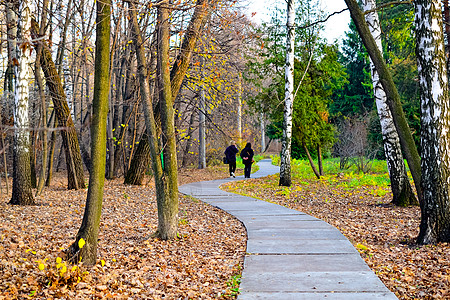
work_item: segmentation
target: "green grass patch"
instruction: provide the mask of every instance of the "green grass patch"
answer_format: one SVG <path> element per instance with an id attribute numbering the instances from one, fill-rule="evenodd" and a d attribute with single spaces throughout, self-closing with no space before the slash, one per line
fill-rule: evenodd
<path id="1" fill-rule="evenodd" d="M 370 171 L 367 173 L 358 172 L 356 166 L 351 166 L 346 169 L 340 169 L 339 164 L 339 158 L 331 158 L 323 160 L 323 166 L 324 174 L 320 180 L 328 185 L 333 186 L 342 187 L 351 190 L 363 187 L 374 187 L 370 191 L 370 193 L 376 196 L 383 196 L 389 191 L 390 181 L 387 169 L 386 161 L 382 160 L 372 160 Z M 291 164 L 291 175 L 293 179 L 303 185 L 307 185 L 308 181 L 315 180 L 315 176 L 308 160 L 302 160 L 292 159 Z M 273 165 L 280 165 L 280 156 L 271 156 Z M 409 171 L 408 174 L 411 181 L 412 179 Z M 317 165 L 317 161 L 315 161 L 316 167 Z"/>

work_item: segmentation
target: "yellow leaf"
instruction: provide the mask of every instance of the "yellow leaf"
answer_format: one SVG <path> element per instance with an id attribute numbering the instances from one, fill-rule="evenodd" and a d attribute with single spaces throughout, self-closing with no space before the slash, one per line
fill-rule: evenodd
<path id="1" fill-rule="evenodd" d="M 45 265 L 41 263 L 40 263 L 38 267 L 40 269 L 38 270 L 42 270 L 41 271 L 45 269 Z"/>
<path id="2" fill-rule="evenodd" d="M 59 257 L 56 258 L 56 263 L 59 264 L 62 262 L 62 259 Z"/>
<path id="3" fill-rule="evenodd" d="M 102 267 L 105 266 L 105 261 L 103 260 L 101 260 L 101 265 Z"/>
<path id="4" fill-rule="evenodd" d="M 82 238 L 80 238 L 79 242 L 78 240 L 78 245 L 81 250 L 83 248 L 85 244 L 85 240 Z"/>

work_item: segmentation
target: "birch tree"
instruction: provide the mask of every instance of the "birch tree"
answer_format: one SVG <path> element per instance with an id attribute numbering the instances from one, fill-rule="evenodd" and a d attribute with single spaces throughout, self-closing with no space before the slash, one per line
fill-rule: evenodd
<path id="1" fill-rule="evenodd" d="M 373 84 L 374 95 L 377 108 L 377 112 L 380 120 L 387 166 L 391 183 L 391 188 L 393 195 L 393 203 L 397 205 L 404 206 L 413 204 L 417 204 L 417 200 L 414 195 L 407 174 L 404 162 L 399 139 L 393 120 L 392 115 L 386 101 L 386 94 L 382 85 L 377 71 L 371 59 L 371 73 Z M 365 15 L 366 20 L 373 37 L 380 52 L 382 52 L 381 29 L 379 19 L 376 10 L 376 5 L 375 0 L 363 0 L 363 10 L 367 12 Z"/>
<path id="2" fill-rule="evenodd" d="M 31 183 L 30 149 L 29 116 L 29 85 L 31 74 L 31 70 L 30 66 L 31 60 L 31 6 L 31 0 L 22 1 L 20 21 L 21 25 L 21 38 L 16 51 L 17 57 L 13 57 L 13 66 L 16 80 L 14 93 L 15 97 L 14 110 L 14 149 L 13 172 L 13 189 L 10 204 L 23 205 L 32 205 L 36 203 L 32 194 Z M 12 1 L 7 4 L 7 9 L 8 23 L 13 23 L 18 20 L 14 17 L 16 13 L 12 8 L 17 7 L 17 1 Z"/>
<path id="3" fill-rule="evenodd" d="M 344 0 L 350 12 L 351 17 L 354 22 L 365 47 L 371 59 L 377 70 L 381 84 L 387 96 L 387 103 L 392 114 L 393 119 L 400 141 L 402 151 L 408 163 L 414 182 L 418 197 L 420 203 L 422 196 L 421 173 L 420 161 L 421 160 L 419 155 L 402 107 L 399 94 L 392 77 L 365 20 L 364 16 L 356 0 Z"/>
<path id="4" fill-rule="evenodd" d="M 422 173 L 423 202 L 421 206 L 421 221 L 418 242 L 422 244 L 426 244 L 450 241 L 450 203 L 449 199 L 450 153 L 450 126 L 448 84 L 445 55 L 443 29 L 441 0 L 415 0 L 416 47 L 421 105 L 421 136 L 422 158 L 421 166 Z"/>
<path id="5" fill-rule="evenodd" d="M 294 97 L 294 54 L 295 32 L 294 24 L 295 18 L 295 9 L 294 0 L 287 0 L 287 26 L 286 49 L 285 81 L 285 100 L 284 111 L 283 132 L 280 169 L 280 175 L 279 186 L 291 186 L 291 152 L 292 124 L 292 112 Z"/>

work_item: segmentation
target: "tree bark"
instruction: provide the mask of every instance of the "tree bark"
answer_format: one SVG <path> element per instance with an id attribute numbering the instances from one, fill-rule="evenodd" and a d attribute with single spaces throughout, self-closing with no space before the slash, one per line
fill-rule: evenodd
<path id="1" fill-rule="evenodd" d="M 386 101 L 386 94 L 380 82 L 377 70 L 371 59 L 371 73 L 373 84 L 374 94 L 377 110 L 381 125 L 383 140 L 385 155 L 391 184 L 391 188 L 393 195 L 392 203 L 398 206 L 418 205 L 418 202 L 414 194 L 408 177 L 401 150 L 400 141 L 393 120 L 392 115 Z M 376 9 L 376 5 L 375 0 L 363 0 L 363 9 L 370 12 L 365 15 L 368 26 L 380 52 L 382 54 L 381 29 L 378 16 Z"/>
<path id="2" fill-rule="evenodd" d="M 32 192 L 31 181 L 30 156 L 29 109 L 29 83 L 31 71 L 30 66 L 31 59 L 30 55 L 31 49 L 31 36 L 30 32 L 31 24 L 31 0 L 22 0 L 22 6 L 21 21 L 22 25 L 21 32 L 21 42 L 16 53 L 18 57 L 12 57 L 17 64 L 13 63 L 13 68 L 15 72 L 16 84 L 14 92 L 15 96 L 14 115 L 14 155 L 13 184 L 12 197 L 9 203 L 16 205 L 34 205 L 35 201 Z M 17 23 L 16 15 L 14 11 L 10 11 L 18 4 L 13 2 L 6 3 L 7 8 L 8 24 Z"/>
<path id="3" fill-rule="evenodd" d="M 47 164 L 48 153 L 47 130 L 47 117 L 46 98 L 45 96 L 43 80 L 40 73 L 40 58 L 42 47 L 43 46 L 39 45 L 36 50 L 35 75 L 36 81 L 38 85 L 40 98 L 41 98 L 41 115 L 43 127 L 42 132 L 43 149 L 42 150 L 42 165 L 36 192 L 36 196 L 41 194 L 44 186 Z M 43 3 L 41 24 L 40 26 L 39 33 L 42 37 L 45 32 L 46 20 L 47 16 L 48 0 L 44 0 Z"/>
<path id="4" fill-rule="evenodd" d="M 449 192 L 450 184 L 448 180 L 450 173 L 450 129 L 448 83 L 445 57 L 441 2 L 437 0 L 415 0 L 416 52 L 418 64 L 418 70 L 421 104 L 421 129 L 423 202 L 421 206 L 421 217 L 420 232 L 418 238 L 419 244 L 426 244 L 450 241 L 450 205 Z"/>
<path id="5" fill-rule="evenodd" d="M 242 74 L 243 73 L 239 72 L 238 85 L 237 104 L 237 124 L 238 140 L 238 144 L 239 146 L 242 142 Z"/>
<path id="6" fill-rule="evenodd" d="M 303 147 L 305 151 L 309 161 L 311 167 L 314 173 L 318 180 L 319 178 L 320 180 L 320 174 L 316 167 L 315 168 L 314 162 L 306 145 L 307 144 L 303 144 Z"/>
<path id="7" fill-rule="evenodd" d="M 157 132 L 152 105 L 145 57 L 141 34 L 138 26 L 137 19 L 133 4 L 130 3 L 131 7 L 131 19 L 136 40 L 139 78 L 140 80 L 141 94 L 144 105 L 144 110 L 149 139 L 150 150 L 152 158 L 152 167 L 154 175 L 157 195 L 158 215 L 158 228 L 157 233 L 160 238 L 165 239 L 172 239 L 176 237 L 177 230 L 178 198 L 178 194 L 176 172 L 176 157 L 170 154 L 177 154 L 173 152 L 174 128 L 170 128 L 170 120 L 173 125 L 173 118 L 172 101 L 171 97 L 168 55 L 169 45 L 169 12 L 167 7 L 158 7 L 158 68 L 158 79 L 163 82 L 157 84 L 161 91 L 160 97 L 162 117 L 163 131 L 166 137 L 163 154 L 164 159 L 164 163 L 161 161 L 159 144 L 157 138 Z M 175 158 L 175 169 L 173 169 L 173 162 Z"/>
<path id="8" fill-rule="evenodd" d="M 68 256 L 73 261 L 76 257 L 76 262 L 81 258 L 84 264 L 91 266 L 96 264 L 98 236 L 102 204 L 105 175 L 106 155 L 106 125 L 108 109 L 108 97 L 110 89 L 110 32 L 111 0 L 97 1 L 95 63 L 94 86 L 94 94 L 92 108 L 91 137 L 91 165 L 88 191 L 85 210 L 81 226 L 77 234 L 76 240 L 69 250 Z M 80 248 L 79 242 L 82 238 L 85 242 L 85 246 Z"/>
<path id="9" fill-rule="evenodd" d="M 199 91 L 199 105 L 198 109 L 199 117 L 199 138 L 198 161 L 198 169 L 202 169 L 206 168 L 206 127 L 205 129 L 206 121 L 206 106 L 205 91 L 202 83 Z M 200 59 L 202 69 L 204 66 L 204 60 L 202 56 Z M 203 74 L 203 69 L 202 72 Z"/>
<path id="10" fill-rule="evenodd" d="M 151 150 L 149 143 L 149 137 L 146 130 L 145 130 L 139 143 L 134 156 L 137 158 L 132 160 L 129 168 L 125 176 L 124 184 L 142 185 L 145 177 L 145 172 L 142 172 L 142 170 L 147 170 L 151 162 L 151 157 L 149 154 Z"/>
<path id="11" fill-rule="evenodd" d="M 119 70 L 118 66 L 114 64 L 114 60 L 115 54 L 118 50 L 116 46 L 120 27 L 121 29 L 122 11 L 121 9 L 118 16 L 117 23 L 113 26 L 115 27 L 114 36 L 112 43 L 110 59 L 110 65 L 112 66 L 110 69 L 110 84 L 111 94 L 109 98 L 109 106 L 107 126 L 107 140 L 108 138 L 107 146 L 108 156 L 106 172 L 106 179 L 115 179 L 114 172 L 115 166 L 114 164 L 116 160 L 114 159 L 116 145 L 114 121 L 114 116 L 117 115 L 115 110 L 117 106 L 115 103 L 117 100 L 117 94 L 120 94 L 120 91 L 118 91 L 114 84 L 111 84 L 113 76 L 113 68 L 115 67 Z M 114 74 L 119 77 L 121 72 L 115 72 Z M 112 93 L 115 91 L 115 94 Z"/>
<path id="12" fill-rule="evenodd" d="M 264 153 L 266 149 L 266 141 L 265 124 L 265 116 L 264 112 L 260 112 L 260 121 L 261 139 L 261 153 Z"/>
<path id="13" fill-rule="evenodd" d="M 194 128 L 193 126 L 195 118 L 195 111 L 196 110 L 192 111 L 190 118 L 189 125 L 188 134 L 187 132 L 188 139 L 187 139 L 184 151 L 182 163 L 182 167 L 186 167 L 188 163 L 188 159 L 190 152 L 190 151 L 192 144 L 192 136 L 194 132 Z"/>
<path id="14" fill-rule="evenodd" d="M 352 19 L 356 26 L 360 36 L 379 75 L 380 81 L 387 96 L 387 103 L 391 112 L 396 129 L 400 139 L 400 143 L 402 151 L 405 156 L 412 174 L 418 197 L 420 202 L 422 197 L 420 157 L 403 111 L 399 95 L 390 73 L 365 20 L 364 15 L 359 6 L 356 0 L 345 0 L 350 12 Z"/>
<path id="15" fill-rule="evenodd" d="M 442 0 L 444 8 L 443 13 L 445 30 L 446 44 L 445 43 L 446 55 L 447 75 L 447 77 L 449 77 L 450 67 L 450 16 L 449 1 L 447 0 Z"/>
<path id="16" fill-rule="evenodd" d="M 294 84 L 294 56 L 295 34 L 295 29 L 294 25 L 295 19 L 295 0 L 287 0 L 287 26 L 286 49 L 285 83 L 285 103 L 284 110 L 283 131 L 280 168 L 280 173 L 279 186 L 291 186 L 291 153 L 292 125 L 292 114 L 294 95 L 293 96 Z"/>
<path id="17" fill-rule="evenodd" d="M 323 168 L 322 150 L 321 146 L 319 145 L 321 144 L 318 144 L 317 147 L 318 166 L 319 170 L 319 175 L 322 176 L 324 175 Z"/>
<path id="18" fill-rule="evenodd" d="M 173 103 L 171 85 L 169 53 L 170 48 L 169 44 L 170 40 L 170 15 L 169 6 L 161 5 L 158 9 L 157 17 L 159 26 L 158 31 L 157 72 L 157 85 L 159 93 L 159 98 L 161 110 L 161 122 L 163 149 L 163 167 L 162 188 L 157 189 L 158 221 L 158 234 L 161 239 L 166 240 L 176 238 L 178 225 L 178 188 L 177 167 L 176 144 Z"/>
<path id="19" fill-rule="evenodd" d="M 55 157 L 56 140 L 57 138 L 55 129 L 51 133 L 49 150 L 48 167 L 47 176 L 45 184 L 46 186 L 50 186 L 53 175 L 54 155 Z M 54 115 L 54 111 L 53 110 L 49 123 L 52 124 L 53 122 L 53 128 L 55 128 L 58 126 L 58 122 Z"/>
<path id="20" fill-rule="evenodd" d="M 174 63 L 170 74 L 172 99 L 176 99 L 182 83 L 189 66 L 197 41 L 207 20 L 208 14 L 218 0 L 198 0 L 196 4 L 195 9 L 183 39 L 183 42 L 181 46 L 180 51 Z"/>
<path id="21" fill-rule="evenodd" d="M 68 177 L 68 189 L 77 189 L 85 187 L 84 175 L 79 143 L 74 125 L 66 99 L 66 96 L 60 78 L 58 74 L 49 49 L 46 45 L 42 43 L 41 62 L 41 66 L 46 79 L 46 83 L 51 95 L 58 120 L 59 126 L 63 127 L 61 133 L 65 150 L 66 161 Z M 33 22 L 32 31 L 34 38 L 38 38 L 38 26 L 36 22 Z M 35 43 L 35 47 L 37 47 L 38 43 Z"/>

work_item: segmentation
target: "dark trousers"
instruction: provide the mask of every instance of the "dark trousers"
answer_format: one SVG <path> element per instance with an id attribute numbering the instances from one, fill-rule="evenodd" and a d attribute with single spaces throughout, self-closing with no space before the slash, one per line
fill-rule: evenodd
<path id="1" fill-rule="evenodd" d="M 229 172 L 231 177 L 233 172 L 234 173 L 235 173 L 236 167 L 236 161 L 232 162 L 234 161 L 230 161 L 229 164 Z"/>
<path id="2" fill-rule="evenodd" d="M 245 164 L 244 167 L 245 165 L 244 170 L 244 177 L 246 178 L 250 178 L 251 170 L 251 168 L 252 164 Z"/>

